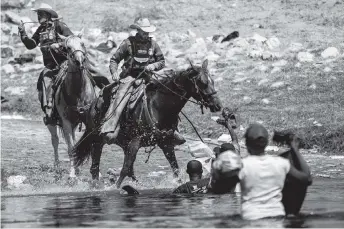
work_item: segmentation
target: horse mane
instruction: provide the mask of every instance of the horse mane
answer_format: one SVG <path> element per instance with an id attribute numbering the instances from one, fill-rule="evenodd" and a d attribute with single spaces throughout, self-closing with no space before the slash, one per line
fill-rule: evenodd
<path id="1" fill-rule="evenodd" d="M 158 89 L 162 88 L 165 89 L 164 85 L 168 84 L 169 82 L 174 81 L 179 78 L 192 77 L 196 76 L 200 72 L 201 68 L 200 66 L 196 66 L 192 65 L 194 66 L 189 66 L 189 67 L 183 70 L 173 71 L 175 70 L 167 70 L 163 73 L 162 77 L 158 79 L 154 78 L 153 85 L 154 85 L 154 89 Z M 159 82 L 154 82 L 157 81 Z"/>

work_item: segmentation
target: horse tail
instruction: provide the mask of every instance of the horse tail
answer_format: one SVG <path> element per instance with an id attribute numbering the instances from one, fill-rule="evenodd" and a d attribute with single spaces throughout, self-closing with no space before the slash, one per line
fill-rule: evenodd
<path id="1" fill-rule="evenodd" d="M 89 130 L 86 129 L 84 133 L 77 143 L 75 145 L 72 150 L 73 159 L 76 166 L 79 166 L 85 163 L 89 158 L 92 152 L 93 148 L 92 144 L 96 141 L 98 141 L 99 137 L 98 133 L 92 130 L 93 129 Z"/>

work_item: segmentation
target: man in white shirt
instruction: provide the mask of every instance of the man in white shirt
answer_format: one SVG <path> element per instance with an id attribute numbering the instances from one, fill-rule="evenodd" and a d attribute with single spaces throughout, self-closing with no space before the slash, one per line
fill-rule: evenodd
<path id="1" fill-rule="evenodd" d="M 245 135 L 246 141 L 246 146 L 249 153 L 248 157 L 242 159 L 242 167 L 237 176 L 233 176 L 233 180 L 240 182 L 241 190 L 241 214 L 244 219 L 253 220 L 269 217 L 277 217 L 286 215 L 282 200 L 282 191 L 287 177 L 292 180 L 297 180 L 301 185 L 308 184 L 310 179 L 310 174 L 308 166 L 298 151 L 296 144 L 296 138 L 290 143 L 293 155 L 297 159 L 300 166 L 300 170 L 298 170 L 286 159 L 279 156 L 267 155 L 264 151 L 268 143 L 268 138 L 269 138 L 267 130 L 261 124 L 252 124 L 247 130 Z"/>

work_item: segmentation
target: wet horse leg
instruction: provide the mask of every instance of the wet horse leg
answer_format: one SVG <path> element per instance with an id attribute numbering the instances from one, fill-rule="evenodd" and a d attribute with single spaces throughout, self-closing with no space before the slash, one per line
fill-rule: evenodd
<path id="1" fill-rule="evenodd" d="M 166 158 L 170 164 L 171 167 L 173 171 L 174 177 L 177 178 L 179 177 L 179 172 L 180 174 L 179 168 L 175 155 L 174 146 L 169 144 L 159 144 L 159 146 L 163 151 L 164 154 Z"/>
<path id="2" fill-rule="evenodd" d="M 128 176 L 129 177 L 133 179 L 131 180 L 138 182 L 138 181 L 135 175 L 134 174 L 134 164 L 133 162 L 129 169 Z"/>
<path id="3" fill-rule="evenodd" d="M 134 177 L 135 178 L 133 171 L 133 165 L 135 161 L 137 153 L 140 147 L 140 139 L 138 138 L 133 138 L 128 145 L 128 147 L 123 148 L 125 156 L 124 157 L 124 161 L 122 169 L 120 173 L 120 176 L 116 183 L 117 188 L 119 188 L 125 177 L 128 176 L 132 178 Z"/>
<path id="4" fill-rule="evenodd" d="M 96 142 L 92 144 L 92 150 L 91 154 L 92 160 L 92 164 L 90 170 L 91 175 L 93 180 L 99 180 L 99 178 L 101 175 L 99 171 L 101 169 L 99 168 L 102 151 L 104 144 L 100 142 Z"/>
<path id="5" fill-rule="evenodd" d="M 57 131 L 57 126 L 55 125 L 47 125 L 49 131 L 51 135 L 51 139 L 54 151 L 54 168 L 57 172 L 60 168 L 59 159 L 58 151 L 59 139 Z"/>
<path id="6" fill-rule="evenodd" d="M 75 128 L 73 128 L 71 123 L 67 120 L 63 120 L 63 131 L 65 140 L 68 147 L 68 153 L 70 161 L 70 172 L 69 177 L 73 178 L 80 173 L 79 172 L 79 168 L 77 168 L 74 164 L 73 156 L 71 152 L 73 147 L 75 143 L 75 133 L 74 135 Z"/>

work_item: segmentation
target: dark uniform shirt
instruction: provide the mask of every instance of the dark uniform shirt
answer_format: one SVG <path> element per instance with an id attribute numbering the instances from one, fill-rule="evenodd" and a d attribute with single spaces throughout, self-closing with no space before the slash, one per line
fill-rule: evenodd
<path id="1" fill-rule="evenodd" d="M 58 34 L 65 36 L 69 36 L 73 34 L 69 28 L 62 22 L 58 21 L 49 22 L 45 25 L 40 25 L 37 29 L 33 35 L 30 39 L 25 32 L 21 35 L 21 39 L 24 44 L 28 49 L 32 49 L 36 47 L 40 44 L 43 57 L 44 64 L 47 68 L 52 69 L 56 67 L 56 61 L 59 65 L 68 58 L 60 53 L 56 53 L 54 50 L 47 48 L 53 43 L 63 42 L 58 36 Z M 55 57 L 53 59 L 52 53 Z"/>
<path id="2" fill-rule="evenodd" d="M 120 61 L 124 60 L 124 66 L 128 71 L 131 76 L 136 77 L 137 73 L 143 70 L 143 68 L 149 64 L 153 64 L 155 71 L 161 70 L 165 65 L 165 59 L 161 50 L 158 44 L 154 40 L 150 39 L 146 40 L 142 40 L 137 34 L 136 36 L 125 39 L 121 44 L 110 60 L 110 72 L 112 73 L 117 71 L 118 65 Z M 142 62 L 138 62 L 134 60 L 142 60 Z M 127 74 L 124 74 L 123 77 L 127 76 Z M 145 61 L 146 58 L 149 61 Z"/>

